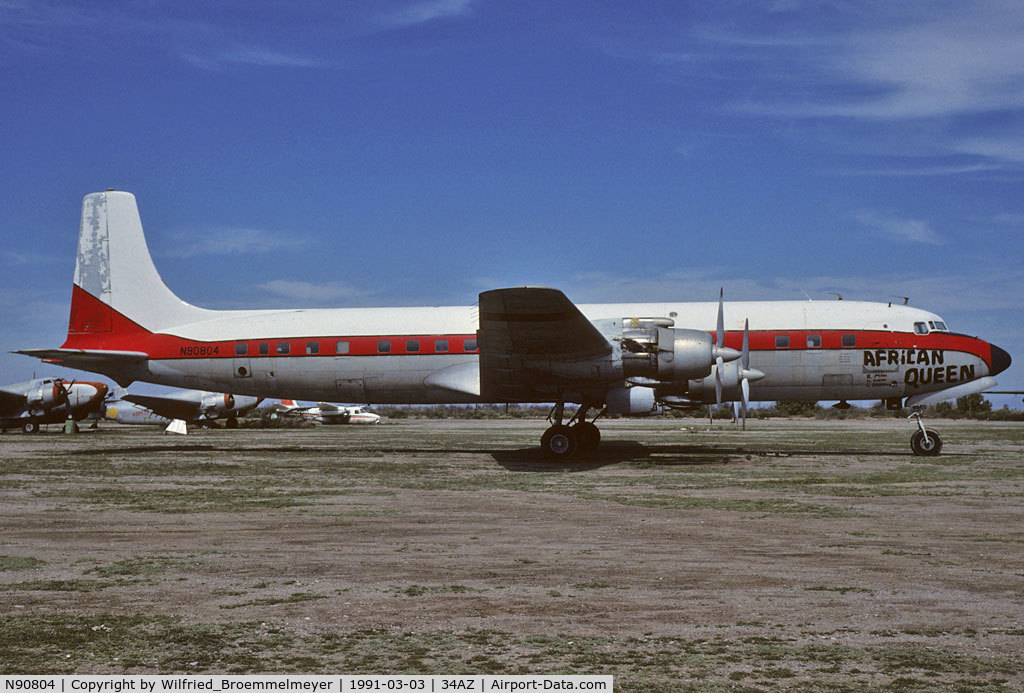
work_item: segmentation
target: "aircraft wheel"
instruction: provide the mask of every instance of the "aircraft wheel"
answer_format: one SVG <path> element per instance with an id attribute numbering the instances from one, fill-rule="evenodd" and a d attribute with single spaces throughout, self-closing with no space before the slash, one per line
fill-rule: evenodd
<path id="1" fill-rule="evenodd" d="M 576 424 L 572 428 L 576 435 L 578 443 L 578 449 L 581 451 L 590 451 L 596 449 L 600 443 L 601 437 L 600 431 L 594 423 L 584 421 Z"/>
<path id="2" fill-rule="evenodd" d="M 924 439 L 925 437 L 921 430 L 917 430 L 913 435 L 911 441 L 911 447 L 915 455 L 920 456 L 938 456 L 942 447 L 942 439 L 935 431 L 927 429 L 928 442 L 926 443 Z"/>
<path id="3" fill-rule="evenodd" d="M 30 434 L 38 433 L 40 429 L 39 424 L 33 421 L 27 421 L 22 426 L 23 433 Z"/>
<path id="4" fill-rule="evenodd" d="M 228 429 L 237 429 L 239 425 L 237 418 L 233 417 L 228 417 L 225 423 L 225 427 Z"/>
<path id="5" fill-rule="evenodd" d="M 541 441 L 542 450 L 545 457 L 554 458 L 570 458 L 578 449 L 578 440 L 575 431 L 571 427 L 563 425 L 555 425 L 548 428 L 543 435 Z"/>

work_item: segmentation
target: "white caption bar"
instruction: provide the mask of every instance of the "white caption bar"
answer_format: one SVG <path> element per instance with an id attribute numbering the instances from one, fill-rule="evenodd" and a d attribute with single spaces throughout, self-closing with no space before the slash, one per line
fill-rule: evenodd
<path id="1" fill-rule="evenodd" d="M 494 692 L 513 693 L 540 691 L 586 691 L 613 692 L 613 675 L 445 675 L 418 676 L 414 675 L 331 675 L 230 675 L 222 676 L 188 675 L 177 676 L 125 675 L 58 675 L 52 676 L 0 675 L 0 693 L 187 693 L 191 691 L 221 693 L 331 693 L 408 691 L 430 693 L 461 692 L 486 693 Z"/>

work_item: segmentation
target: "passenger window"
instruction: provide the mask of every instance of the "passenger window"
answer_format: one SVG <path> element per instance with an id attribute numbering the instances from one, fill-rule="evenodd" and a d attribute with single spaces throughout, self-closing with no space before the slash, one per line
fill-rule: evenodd
<path id="1" fill-rule="evenodd" d="M 406 340 L 406 353 L 414 353 L 419 352 L 420 348 L 420 344 L 418 340 Z"/>
<path id="2" fill-rule="evenodd" d="M 391 349 L 390 340 L 379 340 L 377 343 L 377 352 L 383 354 L 390 353 Z"/>
<path id="3" fill-rule="evenodd" d="M 776 348 L 788 348 L 790 345 L 790 339 L 789 335 L 777 335 L 775 338 L 775 344 Z"/>
<path id="4" fill-rule="evenodd" d="M 822 341 L 820 335 L 807 335 L 807 346 L 810 348 L 817 348 L 821 347 Z"/>
<path id="5" fill-rule="evenodd" d="M 269 343 L 259 343 L 258 350 L 260 355 L 269 355 Z"/>
<path id="6" fill-rule="evenodd" d="M 929 331 L 927 325 L 923 322 L 914 322 L 914 332 L 921 335 L 928 334 Z"/>
<path id="7" fill-rule="evenodd" d="M 464 343 L 464 350 L 468 352 L 477 350 L 477 339 L 467 339 Z"/>
<path id="8" fill-rule="evenodd" d="M 247 355 L 247 343 L 236 343 L 235 348 L 235 354 L 238 356 L 242 356 Z"/>
<path id="9" fill-rule="evenodd" d="M 448 352 L 449 348 L 448 341 L 449 340 L 440 339 L 436 340 L 434 345 L 435 351 L 439 353 Z"/>
<path id="10" fill-rule="evenodd" d="M 319 342 L 306 342 L 306 354 L 311 354 L 311 355 L 319 353 Z"/>
<path id="11" fill-rule="evenodd" d="M 290 352 L 290 343 L 286 342 L 278 342 L 276 346 L 276 353 L 279 355 L 288 355 Z"/>
<path id="12" fill-rule="evenodd" d="M 856 334 L 844 334 L 841 338 L 841 343 L 842 347 L 856 347 Z"/>
<path id="13" fill-rule="evenodd" d="M 336 341 L 336 354 L 349 354 L 349 341 Z"/>

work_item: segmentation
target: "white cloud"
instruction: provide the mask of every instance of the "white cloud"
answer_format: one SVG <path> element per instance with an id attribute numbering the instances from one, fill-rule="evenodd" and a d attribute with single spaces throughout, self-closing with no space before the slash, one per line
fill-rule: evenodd
<path id="1" fill-rule="evenodd" d="M 859 176 L 878 176 L 909 177 L 942 176 L 959 175 L 997 172 L 1006 170 L 1001 165 L 989 163 L 976 163 L 974 164 L 952 165 L 924 165 L 917 167 L 895 166 L 881 168 L 863 169 L 849 169 L 836 171 L 838 175 Z"/>
<path id="2" fill-rule="evenodd" d="M 257 254 L 301 247 L 305 242 L 301 239 L 287 235 L 274 233 L 259 229 L 233 228 L 221 228 L 203 232 L 189 231 L 176 233 L 163 238 L 160 249 L 153 252 L 157 257 L 188 258 L 205 255 Z"/>
<path id="3" fill-rule="evenodd" d="M 334 301 L 347 301 L 355 298 L 367 296 L 368 292 L 341 282 L 328 282 L 319 284 L 303 281 L 283 280 L 279 279 L 258 284 L 257 288 L 261 289 L 274 296 L 294 300 L 321 304 Z"/>
<path id="4" fill-rule="evenodd" d="M 404 27 L 422 24 L 438 19 L 461 16 L 468 13 L 472 0 L 424 0 L 412 4 L 384 16 L 380 19 L 383 24 L 395 27 Z"/>
<path id="5" fill-rule="evenodd" d="M 964 139 L 951 145 L 953 149 L 959 152 L 1015 163 L 1024 163 L 1024 138 L 1017 136 L 1007 136 L 1003 137 L 977 137 Z"/>
<path id="6" fill-rule="evenodd" d="M 905 242 L 933 244 L 940 244 L 945 241 L 931 228 L 928 222 L 915 219 L 902 218 L 889 215 L 885 216 L 862 209 L 854 214 L 856 220 L 873 232 L 886 236 L 896 241 Z"/>
<path id="7" fill-rule="evenodd" d="M 219 70 L 234 66 L 273 67 L 284 68 L 324 68 L 330 66 L 326 61 L 304 55 L 288 53 L 252 46 L 240 46 L 228 51 L 205 55 L 199 53 L 195 51 L 183 51 L 179 54 L 185 61 L 199 68 L 209 70 Z"/>

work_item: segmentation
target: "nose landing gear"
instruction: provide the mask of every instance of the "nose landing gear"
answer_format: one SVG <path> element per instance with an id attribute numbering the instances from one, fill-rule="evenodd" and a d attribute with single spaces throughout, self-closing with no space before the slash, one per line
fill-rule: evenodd
<path id="1" fill-rule="evenodd" d="M 942 448 L 942 440 L 938 433 L 933 430 L 925 428 L 920 411 L 915 411 L 908 416 L 908 420 L 913 419 L 916 421 L 919 430 L 915 431 L 911 439 L 911 448 L 915 455 L 920 456 L 938 456 Z"/>

